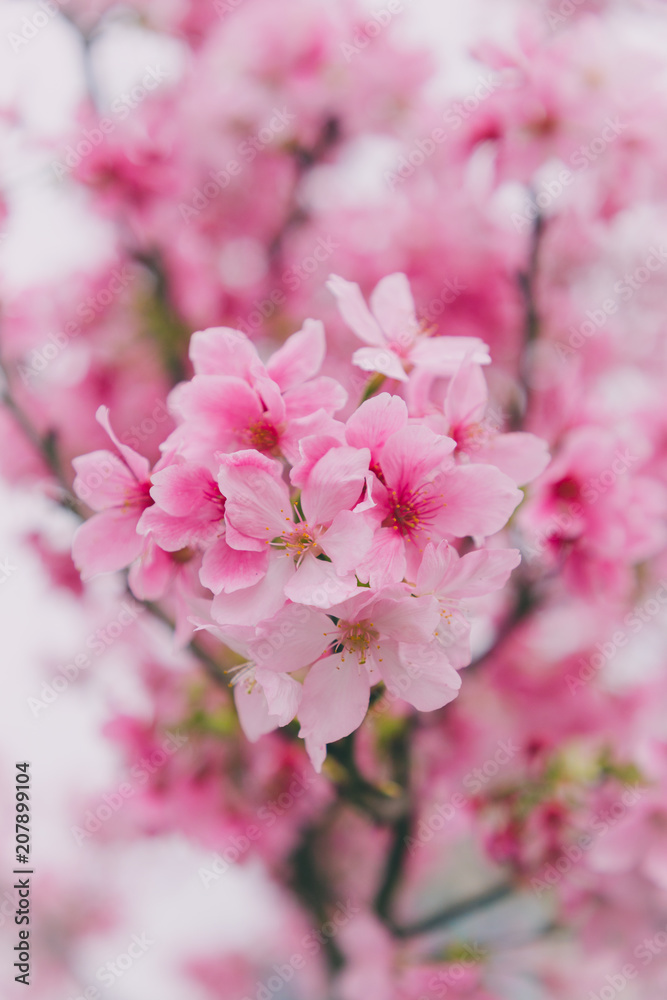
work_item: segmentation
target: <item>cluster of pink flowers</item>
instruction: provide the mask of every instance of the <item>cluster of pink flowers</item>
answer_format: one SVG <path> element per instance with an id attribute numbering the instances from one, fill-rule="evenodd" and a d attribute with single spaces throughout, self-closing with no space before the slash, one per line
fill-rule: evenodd
<path id="1" fill-rule="evenodd" d="M 115 621 L 128 587 L 146 612 L 78 676 L 57 667 L 59 686 L 89 699 L 100 677 L 110 686 L 105 730 L 130 776 L 178 729 L 188 741 L 140 780 L 110 818 L 103 792 L 79 794 L 76 870 L 103 869 L 116 844 L 181 834 L 199 851 L 206 889 L 230 867 L 269 880 L 275 924 L 259 942 L 203 944 L 187 958 L 183 992 L 224 1000 L 265 1000 L 282 968 L 298 1000 L 410 1000 L 606 999 L 632 978 L 642 997 L 663 997 L 667 988 L 665 909 L 667 578 L 667 287 L 664 52 L 665 13 L 658 3 L 611 0 L 498 0 L 490 27 L 480 16 L 466 76 L 436 78 L 434 52 L 405 43 L 403 30 L 421 4 L 386 3 L 372 14 L 353 1 L 133 0 L 120 12 L 111 0 L 69 0 L 67 32 L 78 24 L 91 87 L 62 131 L 39 132 L 31 101 L 0 114 L 0 145 L 49 177 L 41 196 L 74 206 L 94 237 L 77 263 L 63 227 L 52 278 L 22 282 L 12 266 L 21 249 L 22 191 L 0 190 L 1 317 L 0 462 L 5 480 L 58 502 L 59 533 L 28 536 L 63 601 L 103 622 Z M 118 113 L 112 62 L 129 66 L 125 31 L 159 46 L 164 80 Z M 66 995 L 82 995 L 80 920 L 53 935 L 51 902 L 39 917 Z M 52 216 L 34 212 L 40 251 L 51 245 Z M 32 41 L 15 52 L 19 62 L 40 49 Z M 38 733 L 57 715 L 40 711 Z"/>
<path id="2" fill-rule="evenodd" d="M 418 322 L 406 276 L 396 273 L 378 283 L 368 309 L 358 286 L 335 275 L 329 283 L 347 323 L 369 346 L 354 353 L 355 365 L 390 379 L 390 385 L 420 399 L 417 416 L 399 392 L 370 395 L 354 408 L 340 382 L 319 374 L 327 352 L 323 324 L 311 319 L 265 362 L 243 332 L 218 327 L 193 334 L 189 351 L 195 375 L 172 391 L 169 405 L 178 425 L 161 446 L 162 456 L 151 472 L 148 461 L 116 438 L 104 406 L 97 412 L 117 451 L 97 451 L 74 460 L 76 494 L 96 513 L 77 530 L 72 551 L 84 578 L 129 567 L 129 583 L 137 598 L 156 600 L 176 595 L 181 635 L 190 619 L 213 632 L 247 659 L 234 670 L 235 700 L 245 732 L 252 740 L 298 717 L 308 753 L 319 771 L 329 744 L 351 734 L 365 719 L 371 689 L 381 682 L 422 712 L 440 708 L 455 698 L 461 683 L 458 670 L 470 662 L 469 628 L 459 609 L 462 601 L 500 590 L 521 558 L 518 550 L 485 543 L 503 529 L 523 496 L 518 487 L 536 477 L 549 462 L 545 444 L 532 434 L 492 432 L 484 426 L 486 387 L 482 366 L 490 361 L 487 345 L 475 338 L 431 336 Z"/>

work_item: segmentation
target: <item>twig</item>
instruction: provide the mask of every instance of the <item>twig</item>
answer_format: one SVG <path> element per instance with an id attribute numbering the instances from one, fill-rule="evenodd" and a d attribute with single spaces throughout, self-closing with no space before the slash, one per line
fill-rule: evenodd
<path id="1" fill-rule="evenodd" d="M 515 889 L 510 883 L 503 883 L 486 891 L 478 896 L 453 904 L 439 912 L 421 920 L 403 926 L 395 925 L 391 928 L 395 936 L 402 939 L 419 935 L 438 929 L 443 929 L 448 925 L 497 903 L 511 896 Z"/>

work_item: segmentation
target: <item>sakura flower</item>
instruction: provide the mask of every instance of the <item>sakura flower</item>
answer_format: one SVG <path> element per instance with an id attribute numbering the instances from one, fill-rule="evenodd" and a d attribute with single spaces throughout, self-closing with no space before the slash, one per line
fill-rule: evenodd
<path id="1" fill-rule="evenodd" d="M 298 715 L 307 750 L 316 769 L 320 770 L 326 754 L 326 744 L 342 738 L 358 728 L 366 714 L 371 686 L 380 681 L 401 692 L 401 696 L 421 710 L 431 710 L 442 706 L 456 696 L 460 683 L 458 675 L 449 664 L 443 651 L 431 646 L 440 618 L 437 601 L 431 596 L 413 597 L 404 586 L 395 586 L 373 593 L 363 589 L 347 600 L 330 608 L 326 614 L 317 608 L 304 608 L 299 618 L 289 606 L 259 627 L 256 639 L 248 643 L 251 657 L 278 672 L 293 672 L 310 665 L 304 684 Z M 279 646 L 271 639 L 283 631 L 287 623 L 290 630 L 290 642 Z M 430 654 L 421 664 L 415 664 L 415 652 L 429 646 Z"/>
<path id="2" fill-rule="evenodd" d="M 465 361 L 450 381 L 444 403 L 444 420 L 441 426 L 427 419 L 429 426 L 452 437 L 457 443 L 456 456 L 459 460 L 492 465 L 510 477 L 518 485 L 526 484 L 536 478 L 547 466 L 549 459 L 546 443 L 535 435 L 524 432 L 500 433 L 488 411 L 488 391 L 483 371 L 476 363 Z"/>
<path id="3" fill-rule="evenodd" d="M 195 618 L 191 618 L 198 630 L 205 629 L 220 638 L 238 655 L 241 662 L 228 670 L 235 703 L 241 725 L 246 736 L 251 742 L 255 742 L 262 736 L 290 722 L 297 712 L 302 690 L 301 685 L 286 672 L 277 671 L 262 665 L 261 657 L 257 656 L 257 662 L 253 661 L 247 637 L 253 633 L 254 629 L 239 628 L 222 630 L 217 624 Z"/>
<path id="4" fill-rule="evenodd" d="M 108 407 L 100 406 L 96 413 L 96 418 L 106 431 L 119 454 L 106 450 L 100 450 L 74 459 L 73 464 L 77 474 L 73 485 L 77 496 L 96 512 L 78 528 L 73 541 L 72 550 L 74 560 L 85 581 L 98 573 L 111 573 L 126 567 L 139 556 L 144 545 L 144 539 L 137 532 L 137 525 L 143 513 L 151 504 L 148 460 L 128 446 L 121 443 L 111 427 Z"/>
<path id="5" fill-rule="evenodd" d="M 302 330 L 288 339 L 265 368 L 253 346 L 241 332 L 225 328 L 212 329 L 193 335 L 191 354 L 196 373 L 192 380 L 177 387 L 170 396 L 170 404 L 180 423 L 163 447 L 168 450 L 175 450 L 198 463 L 212 465 L 212 457 L 216 451 L 230 452 L 251 448 L 268 455 L 285 455 L 291 462 L 299 458 L 298 442 L 305 435 L 328 432 L 336 423 L 331 416 L 346 403 L 347 395 L 342 387 L 330 377 L 313 377 L 321 366 L 325 348 L 323 325 L 319 321 L 307 320 Z"/>
<path id="6" fill-rule="evenodd" d="M 407 407 L 402 399 L 383 393 L 362 404 L 348 420 L 346 434 L 347 442 L 356 447 L 368 446 L 372 456 L 374 515 L 379 523 L 368 558 L 359 565 L 360 578 L 370 580 L 372 586 L 403 580 L 407 572 L 412 579 L 428 542 L 437 543 L 448 537 L 488 536 L 501 529 L 523 496 L 509 477 L 490 465 L 457 466 L 450 457 L 455 447 L 453 439 L 437 434 L 421 424 L 409 424 Z"/>
<path id="7" fill-rule="evenodd" d="M 446 649 L 449 662 L 458 669 L 470 663 L 470 623 L 463 611 L 461 603 L 463 599 L 484 596 L 504 586 L 513 570 L 520 562 L 520 552 L 515 549 L 479 549 L 460 557 L 452 546 L 445 541 L 437 545 L 429 543 L 426 547 L 417 575 L 413 592 L 419 595 L 435 595 L 440 607 L 441 621 L 438 631 L 438 642 Z"/>
<path id="8" fill-rule="evenodd" d="M 251 450 L 220 456 L 219 484 L 226 498 L 225 515 L 228 543 L 240 556 L 248 552 L 265 558 L 265 573 L 270 561 L 282 563 L 273 599 L 277 600 L 281 593 L 290 600 L 327 607 L 353 594 L 357 588 L 355 569 L 360 555 L 370 549 L 374 526 L 363 510 L 355 510 L 364 490 L 370 455 L 369 449 L 356 449 L 345 446 L 328 451 L 315 464 L 299 499 L 299 507 L 293 504 L 277 463 Z M 214 615 L 218 617 L 230 603 L 219 599 L 214 605 Z"/>
<path id="9" fill-rule="evenodd" d="M 436 375 L 453 375 L 463 358 L 469 357 L 479 364 L 490 364 L 488 348 L 480 339 L 469 337 L 431 337 L 432 330 L 417 320 L 414 303 L 407 278 L 403 273 L 395 273 L 382 279 L 371 294 L 369 310 L 357 285 L 336 275 L 330 276 L 327 286 L 336 298 L 343 319 L 358 337 L 370 346 L 358 349 L 353 356 L 353 363 L 364 371 L 377 372 L 403 382 L 408 382 L 408 372 L 414 367 L 426 367 Z"/>
<path id="10" fill-rule="evenodd" d="M 267 558 L 265 553 L 241 552 L 230 548 L 225 539 L 225 501 L 214 478 L 205 467 L 183 461 L 177 461 L 152 475 L 150 493 L 155 503 L 144 512 L 138 524 L 138 532 L 151 536 L 164 551 L 184 554 L 191 550 L 203 550 L 202 562 L 199 576 L 202 584 L 216 594 L 222 591 L 231 592 L 258 582 L 266 571 Z"/>

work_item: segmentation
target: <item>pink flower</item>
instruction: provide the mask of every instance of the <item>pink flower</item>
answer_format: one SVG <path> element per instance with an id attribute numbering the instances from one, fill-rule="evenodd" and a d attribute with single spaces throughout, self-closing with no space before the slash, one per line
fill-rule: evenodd
<path id="1" fill-rule="evenodd" d="M 297 504 L 292 501 L 278 464 L 254 451 L 243 451 L 220 456 L 219 485 L 226 497 L 225 514 L 228 544 L 242 556 L 248 552 L 264 560 L 264 572 L 268 571 L 270 561 L 283 564 L 270 598 L 274 601 L 287 599 L 326 608 L 352 595 L 357 589 L 355 567 L 372 543 L 373 525 L 363 510 L 354 510 L 361 500 L 368 471 L 370 451 L 345 446 L 328 451 L 315 463 Z M 214 616 L 220 621 L 232 621 L 229 602 L 219 598 L 214 604 Z M 256 602 L 257 595 L 253 592 L 248 610 L 251 622 L 273 613 L 277 607 L 263 615 Z M 250 623 L 236 618 L 236 624 Z"/>
<path id="2" fill-rule="evenodd" d="M 550 460 L 546 442 L 532 434 L 523 432 L 501 433 L 488 412 L 488 391 L 483 371 L 476 363 L 465 361 L 450 381 L 444 403 L 444 425 L 440 427 L 428 420 L 429 425 L 453 438 L 457 444 L 455 458 L 469 462 L 493 465 L 507 475 L 518 485 L 526 484 L 543 472 Z"/>
<path id="3" fill-rule="evenodd" d="M 441 619 L 437 634 L 438 642 L 446 649 L 449 662 L 457 669 L 467 666 L 471 659 L 469 638 L 470 622 L 463 612 L 461 604 L 463 599 L 480 597 L 502 588 L 521 559 L 519 551 L 515 549 L 479 549 L 460 557 L 454 548 L 445 541 L 436 546 L 432 544 L 427 545 L 417 574 L 413 593 L 420 595 L 433 595 L 439 603 Z"/>
<path id="4" fill-rule="evenodd" d="M 439 375 L 451 375 L 466 356 L 480 364 L 489 364 L 488 346 L 478 338 L 458 337 L 430 337 L 431 331 L 417 320 L 414 303 L 407 278 L 403 273 L 396 273 L 382 279 L 371 294 L 369 311 L 358 285 L 335 275 L 330 276 L 327 286 L 335 296 L 343 319 L 359 338 L 370 346 L 358 349 L 353 356 L 353 363 L 365 371 L 378 372 L 400 381 L 408 381 L 407 371 L 413 367 L 425 367 Z"/>
<path id="5" fill-rule="evenodd" d="M 360 578 L 370 580 L 372 586 L 401 581 L 407 574 L 413 580 L 423 552 L 429 542 L 437 543 L 448 537 L 489 536 L 501 529 L 523 496 L 510 479 L 491 465 L 457 466 L 450 456 L 456 445 L 451 438 L 436 434 L 423 424 L 408 423 L 407 407 L 400 398 L 383 393 L 363 403 L 347 422 L 347 442 L 356 447 L 367 446 L 371 452 L 371 468 L 375 475 L 372 489 L 373 513 L 379 523 L 368 558 L 359 565 Z"/>
<path id="6" fill-rule="evenodd" d="M 211 465 L 214 453 L 253 448 L 265 455 L 285 455 L 292 463 L 299 458 L 299 440 L 306 435 L 326 432 L 336 424 L 331 415 L 346 404 L 347 395 L 340 384 L 330 377 L 314 377 L 320 368 L 325 352 L 324 329 L 319 321 L 307 320 L 302 330 L 290 337 L 265 367 L 251 342 L 237 330 L 217 328 L 193 334 L 190 352 L 195 370 L 193 379 L 176 387 L 170 397 L 170 405 L 179 420 L 179 427 L 172 433 L 163 447 L 181 453 L 198 464 Z"/>
<path id="7" fill-rule="evenodd" d="M 139 556 L 144 546 L 144 539 L 137 532 L 137 525 L 143 513 L 151 504 L 148 460 L 126 445 L 121 443 L 111 427 L 108 408 L 100 405 L 95 416 L 118 449 L 119 455 L 107 450 L 96 451 L 74 459 L 73 464 L 77 474 L 73 485 L 78 497 L 97 512 L 79 527 L 73 540 L 72 549 L 74 560 L 85 581 L 98 573 L 111 573 L 128 566 Z"/>
<path id="8" fill-rule="evenodd" d="M 225 501 L 214 478 L 205 467 L 178 460 L 152 475 L 151 495 L 155 503 L 143 513 L 138 525 L 138 532 L 151 536 L 163 551 L 186 554 L 188 550 L 204 550 L 199 577 L 202 584 L 215 594 L 224 591 L 230 593 L 258 582 L 266 571 L 267 553 L 241 552 L 230 548 L 225 539 Z"/>
<path id="9" fill-rule="evenodd" d="M 349 599 L 328 609 L 328 614 L 316 608 L 285 608 L 258 629 L 256 638 L 247 644 L 252 660 L 280 673 L 311 666 L 304 682 L 298 715 L 306 747 L 318 772 L 326 755 L 326 744 L 342 738 L 358 728 L 366 714 L 371 686 L 381 680 L 420 710 L 430 710 L 442 706 L 456 696 L 461 681 L 441 649 L 432 644 L 440 618 L 437 602 L 433 597 L 413 597 L 405 586 L 393 586 L 374 594 L 363 588 Z M 276 637 L 284 634 L 286 624 L 289 628 L 289 643 L 277 643 Z M 430 654 L 423 656 L 427 646 Z"/>

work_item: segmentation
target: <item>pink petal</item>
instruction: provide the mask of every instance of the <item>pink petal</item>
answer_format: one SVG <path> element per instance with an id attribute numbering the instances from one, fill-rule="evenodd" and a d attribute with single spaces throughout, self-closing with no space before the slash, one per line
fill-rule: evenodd
<path id="1" fill-rule="evenodd" d="M 382 643 L 381 662 L 378 655 L 376 659 L 380 673 L 389 691 L 408 702 L 420 711 L 432 711 L 440 708 L 455 699 L 461 686 L 460 676 L 450 664 L 445 654 L 436 643 L 421 645 L 404 643 L 396 644 Z"/>
<path id="2" fill-rule="evenodd" d="M 222 592 L 213 598 L 211 613 L 216 622 L 222 625 L 232 625 L 255 626 L 276 614 L 285 603 L 284 589 L 285 585 L 294 572 L 294 565 L 292 560 L 279 556 L 270 559 L 267 571 L 262 580 L 252 586 L 235 591 L 229 594 Z"/>
<path id="3" fill-rule="evenodd" d="M 396 273 L 383 278 L 375 288 L 370 297 L 371 310 L 389 341 L 396 342 L 406 348 L 413 342 L 418 326 L 413 298 L 407 276 L 402 273 Z"/>
<path id="4" fill-rule="evenodd" d="M 339 310 L 344 320 L 360 339 L 371 345 L 379 346 L 385 344 L 386 340 L 380 327 L 368 308 L 361 293 L 359 286 L 340 277 L 332 274 L 325 285 L 336 297 Z"/>
<path id="5" fill-rule="evenodd" d="M 444 506 L 437 516 L 436 525 L 440 531 L 459 537 L 492 535 L 504 527 L 515 508 L 523 500 L 523 495 L 509 478 L 492 466 L 480 465 L 459 466 L 445 475 L 439 476 L 434 486 L 444 494 Z"/>
<path id="6" fill-rule="evenodd" d="M 221 538 L 204 552 L 199 576 L 201 583 L 215 594 L 222 592 L 229 593 L 255 585 L 263 578 L 268 568 L 269 552 L 240 551 L 230 548 L 225 539 Z"/>
<path id="7" fill-rule="evenodd" d="M 331 449 L 345 443 L 344 433 L 345 429 L 344 424 L 334 420 L 334 433 L 324 434 L 313 434 L 303 438 L 298 442 L 299 456 L 290 473 L 290 480 L 296 486 L 302 489 L 315 464 Z"/>
<path id="8" fill-rule="evenodd" d="M 380 463 L 388 487 L 400 493 L 405 490 L 412 491 L 420 486 L 457 446 L 451 438 L 436 434 L 427 427 L 420 425 L 410 425 L 397 432 L 388 440 L 380 455 Z"/>
<path id="9" fill-rule="evenodd" d="M 221 462 L 218 478 L 221 491 L 226 498 L 225 519 L 240 533 L 263 541 L 268 545 L 272 539 L 294 529 L 293 513 L 286 484 L 275 476 L 273 465 L 269 468 L 258 460 L 262 458 L 259 453 L 246 451 L 227 456 L 220 456 Z"/>
<path id="10" fill-rule="evenodd" d="M 167 513 L 177 516 L 187 516 L 198 510 L 202 504 L 212 497 L 217 497 L 222 501 L 216 482 L 210 472 L 203 466 L 183 463 L 170 465 L 152 474 L 150 494 L 157 504 Z"/>
<path id="11" fill-rule="evenodd" d="M 189 353 L 196 375 L 213 375 L 234 376 L 249 382 L 252 370 L 262 365 L 254 346 L 242 332 L 228 327 L 217 327 L 193 333 L 190 342 Z"/>
<path id="12" fill-rule="evenodd" d="M 291 419 L 307 416 L 322 408 L 329 416 L 344 407 L 348 399 L 348 393 L 338 381 L 328 376 L 321 376 L 303 384 L 297 385 L 286 392 L 284 397 L 287 416 Z"/>
<path id="13" fill-rule="evenodd" d="M 384 392 L 364 402 L 350 417 L 347 422 L 346 437 L 348 444 L 356 448 L 370 447 L 373 462 L 377 461 L 380 451 L 391 436 L 407 425 L 408 411 L 405 403 L 400 397 Z"/>
<path id="14" fill-rule="evenodd" d="M 207 541 L 219 531 L 215 524 L 210 524 L 206 530 L 199 523 L 190 517 L 173 517 L 154 505 L 144 511 L 137 525 L 137 530 L 140 535 L 151 535 L 160 547 L 168 552 L 176 552 L 191 545 L 196 546 Z"/>
<path id="15" fill-rule="evenodd" d="M 172 393 L 172 407 L 184 422 L 192 422 L 206 439 L 214 441 L 218 449 L 236 447 L 243 441 L 244 433 L 261 419 L 263 411 L 256 393 L 246 382 L 238 378 L 209 375 L 196 375 L 191 381 L 180 386 Z"/>
<path id="16" fill-rule="evenodd" d="M 279 721 L 277 717 L 269 714 L 268 702 L 263 690 L 257 683 L 250 688 L 241 682 L 233 686 L 234 699 L 241 726 L 249 742 L 257 742 L 260 738 L 278 727 Z"/>
<path id="17" fill-rule="evenodd" d="M 124 462 L 113 453 L 105 450 L 99 450 L 73 459 L 72 464 L 77 474 L 74 480 L 73 488 L 79 498 L 95 511 L 101 511 L 111 507 L 121 507 L 129 497 L 137 495 L 138 482 L 136 478 Z"/>
<path id="18" fill-rule="evenodd" d="M 318 659 L 331 643 L 336 634 L 336 629 L 330 618 L 322 611 L 293 604 L 288 604 L 269 620 L 263 622 L 258 629 L 256 637 L 248 642 L 248 654 L 256 665 L 266 671 L 292 672 L 308 666 Z"/>
<path id="19" fill-rule="evenodd" d="M 361 725 L 368 708 L 370 685 L 366 670 L 352 657 L 346 657 L 344 662 L 340 655 L 332 655 L 318 661 L 310 670 L 304 682 L 299 715 L 301 725 L 300 736 L 306 740 L 306 747 L 316 769 L 320 770 L 326 752 L 324 748 L 327 744 L 347 736 Z"/>
<path id="20" fill-rule="evenodd" d="M 294 718 L 298 710 L 302 692 L 302 685 L 286 674 L 281 674 L 268 670 L 255 669 L 255 678 L 262 687 L 266 700 L 270 717 L 277 719 L 279 726 L 285 726 Z"/>
<path id="21" fill-rule="evenodd" d="M 368 448 L 358 449 L 344 446 L 330 450 L 315 464 L 301 495 L 302 508 L 309 524 L 328 524 L 340 511 L 352 508 L 360 499 L 370 461 L 370 452 Z"/>
<path id="22" fill-rule="evenodd" d="M 471 361 L 477 364 L 490 364 L 489 346 L 478 338 L 439 336 L 436 337 L 420 338 L 409 353 L 409 359 L 414 365 L 427 367 L 435 374 L 442 376 L 450 376 L 456 373 L 461 363 L 465 360 Z"/>
<path id="23" fill-rule="evenodd" d="M 530 482 L 543 472 L 549 463 L 550 459 L 547 443 L 533 434 L 520 432 L 496 435 L 488 444 L 471 452 L 469 457 L 472 462 L 494 465 L 513 480 L 518 486 Z"/>
<path id="24" fill-rule="evenodd" d="M 117 437 L 111 425 L 108 406 L 100 406 L 96 412 L 96 419 L 105 430 L 110 438 L 116 446 L 122 457 L 133 474 L 139 482 L 143 483 L 148 479 L 150 470 L 150 465 L 147 459 L 139 454 L 132 448 L 122 443 Z"/>
<path id="25" fill-rule="evenodd" d="M 449 383 L 444 405 L 444 413 L 452 427 L 480 422 L 485 412 L 488 398 L 488 391 L 484 375 L 480 366 L 466 361 L 460 367 Z"/>
<path id="26" fill-rule="evenodd" d="M 319 371 L 324 360 L 326 348 L 324 327 L 321 321 L 308 319 L 304 323 L 302 330 L 290 336 L 281 348 L 273 354 L 267 365 L 267 371 L 283 392 L 315 376 Z"/>
<path id="27" fill-rule="evenodd" d="M 416 598 L 409 596 L 400 598 L 378 597 L 368 605 L 366 617 L 369 617 L 380 634 L 399 641 L 411 643 L 426 643 L 431 641 L 440 621 L 440 610 L 435 598 L 428 596 Z"/>
<path id="28" fill-rule="evenodd" d="M 74 561 L 85 581 L 98 574 L 115 572 L 128 566 L 140 553 L 144 545 L 144 539 L 137 532 L 138 515 L 136 511 L 113 508 L 101 513 L 96 514 L 78 528 L 74 536 L 72 546 L 72 554 Z"/>
<path id="29" fill-rule="evenodd" d="M 324 552 L 331 560 L 337 572 L 342 573 L 352 572 L 359 564 L 359 560 L 363 558 L 369 550 L 373 540 L 375 527 L 372 520 L 361 513 L 345 510 L 337 514 L 330 526 L 320 539 L 320 546 Z"/>
<path id="30" fill-rule="evenodd" d="M 285 585 L 284 593 L 292 601 L 321 608 L 328 608 L 345 600 L 354 594 L 358 590 L 356 576 L 352 573 L 345 577 L 339 576 L 332 563 L 317 559 L 312 553 L 307 553 L 291 580 Z"/>
<path id="31" fill-rule="evenodd" d="M 176 565 L 171 557 L 155 544 L 154 540 L 147 538 L 139 557 L 130 568 L 129 577 L 129 585 L 134 595 L 140 600 L 156 600 L 162 597 L 172 584 L 177 570 Z"/>
<path id="32" fill-rule="evenodd" d="M 366 555 L 360 562 L 357 572 L 359 579 L 365 582 L 369 580 L 372 588 L 378 588 L 387 584 L 399 582 L 405 577 L 406 567 L 405 545 L 402 537 L 396 532 L 389 528 L 379 528 L 376 532 L 370 548 Z"/>
<path id="33" fill-rule="evenodd" d="M 433 593 L 438 591 L 448 577 L 452 567 L 459 558 L 454 548 L 448 542 L 444 541 L 436 545 L 428 543 L 424 550 L 421 563 L 416 578 L 416 588 L 419 593 Z"/>
<path id="34" fill-rule="evenodd" d="M 512 571 L 521 561 L 520 551 L 514 549 L 482 549 L 467 554 L 453 562 L 442 587 L 441 592 L 464 598 L 482 596 L 500 589 L 505 585 Z"/>
<path id="35" fill-rule="evenodd" d="M 291 418 L 281 437 L 281 450 L 292 466 L 298 467 L 302 459 L 300 448 L 305 437 L 321 436 L 335 439 L 337 443 L 342 439 L 343 425 L 328 414 L 321 408 L 307 416 L 299 418 Z"/>
<path id="36" fill-rule="evenodd" d="M 381 373 L 390 378 L 404 382 L 408 382 L 408 377 L 405 371 L 403 363 L 395 353 L 388 347 L 370 347 L 357 349 L 354 353 L 352 358 L 353 364 L 364 371 Z"/>

